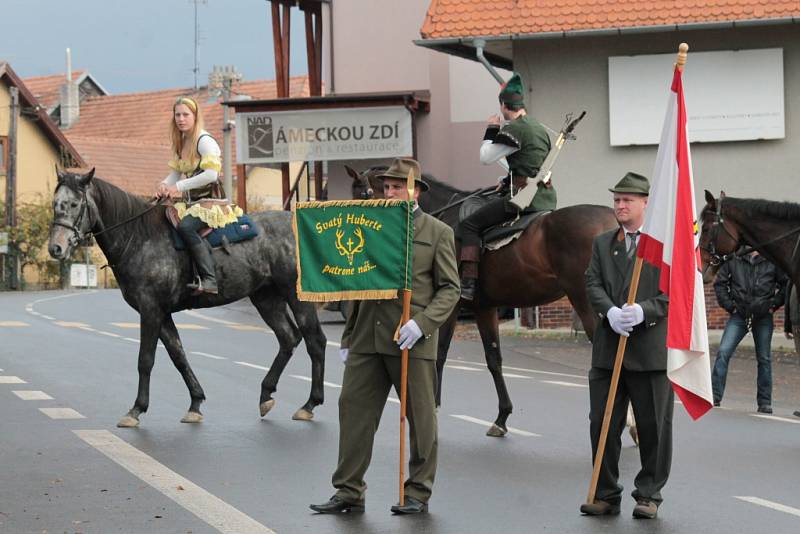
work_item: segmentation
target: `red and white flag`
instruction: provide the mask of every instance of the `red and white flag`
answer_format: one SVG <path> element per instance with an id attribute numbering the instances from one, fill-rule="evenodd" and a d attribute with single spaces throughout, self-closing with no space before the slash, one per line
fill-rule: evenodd
<path id="1" fill-rule="evenodd" d="M 696 420 L 712 408 L 713 402 L 705 304 L 698 243 L 699 239 L 684 95 L 681 70 L 676 66 L 672 82 L 667 111 L 655 165 L 647 210 L 637 253 L 643 259 L 661 269 L 660 288 L 669 298 L 667 339 L 668 359 L 667 375 L 676 393 L 691 417 Z"/>

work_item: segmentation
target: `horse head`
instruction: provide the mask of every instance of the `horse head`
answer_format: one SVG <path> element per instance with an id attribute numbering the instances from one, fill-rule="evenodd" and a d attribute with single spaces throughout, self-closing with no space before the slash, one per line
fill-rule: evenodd
<path id="1" fill-rule="evenodd" d="M 720 193 L 720 197 L 716 200 L 707 189 L 705 193 L 706 204 L 702 211 L 700 216 L 701 232 L 699 242 L 702 263 L 703 283 L 710 283 L 713 279 L 722 263 L 728 259 L 741 246 L 741 234 L 737 225 L 726 219 L 723 209 L 724 191 Z"/>
<path id="2" fill-rule="evenodd" d="M 348 174 L 353 180 L 351 187 L 351 198 L 360 200 L 364 200 L 378 198 L 384 198 L 383 193 L 382 184 L 379 175 L 388 168 L 385 166 L 374 166 L 360 173 L 345 164 L 345 168 Z"/>
<path id="3" fill-rule="evenodd" d="M 57 184 L 54 194 L 53 205 L 53 220 L 51 224 L 48 251 L 53 258 L 59 260 L 68 259 L 75 247 L 91 234 L 91 230 L 94 224 L 96 209 L 87 193 L 91 188 L 94 175 L 94 169 L 84 174 L 62 171 L 56 168 Z"/>

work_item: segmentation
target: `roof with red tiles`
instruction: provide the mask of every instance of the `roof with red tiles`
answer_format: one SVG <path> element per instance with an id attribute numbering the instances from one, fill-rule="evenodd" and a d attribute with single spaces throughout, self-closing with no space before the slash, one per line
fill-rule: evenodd
<path id="1" fill-rule="evenodd" d="M 0 62 L 0 81 L 7 83 L 8 85 L 16 87 L 19 91 L 21 105 L 33 109 L 37 119 L 34 123 L 42 129 L 45 135 L 56 149 L 68 155 L 72 161 L 70 163 L 81 166 L 85 163 L 78 151 L 72 145 L 58 127 L 49 117 L 34 94 L 30 90 L 27 85 L 14 71 L 8 63 L 4 62 Z"/>
<path id="2" fill-rule="evenodd" d="M 800 2 L 796 0 L 619 0 L 615 1 L 589 0 L 431 0 L 421 32 L 423 39 L 434 39 L 505 36 L 509 35 L 571 32 L 742 21 L 800 18 Z"/>
<path id="3" fill-rule="evenodd" d="M 29 90 L 36 96 L 41 105 L 49 109 L 58 104 L 60 88 L 65 82 L 66 76 L 64 73 L 55 75 L 30 77 L 23 79 Z M 85 71 L 80 70 L 72 72 L 72 80 L 77 81 L 84 75 Z"/>

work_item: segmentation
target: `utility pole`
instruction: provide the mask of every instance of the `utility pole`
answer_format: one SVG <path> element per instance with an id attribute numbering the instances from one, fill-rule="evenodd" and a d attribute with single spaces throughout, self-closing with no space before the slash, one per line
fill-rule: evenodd
<path id="1" fill-rule="evenodd" d="M 6 225 L 12 232 L 16 225 L 16 191 L 17 167 L 16 163 L 17 155 L 17 145 L 19 106 L 19 92 L 17 87 L 10 87 L 10 119 L 8 137 L 9 144 L 6 183 Z M 6 258 L 8 288 L 13 289 L 18 289 L 18 260 L 15 240 L 9 238 L 7 260 Z"/>
<path id="2" fill-rule="evenodd" d="M 224 101 L 230 101 L 232 94 L 232 88 L 234 83 L 242 80 L 242 74 L 237 70 L 235 66 L 230 65 L 221 67 L 215 65 L 209 75 L 209 81 L 208 83 L 209 93 L 214 94 L 219 97 Z M 230 116 L 229 106 L 223 106 L 223 169 L 225 197 L 231 200 L 233 199 L 232 182 L 232 139 L 231 135 L 233 126 Z M 239 180 L 244 180 L 245 176 L 239 176 Z"/>

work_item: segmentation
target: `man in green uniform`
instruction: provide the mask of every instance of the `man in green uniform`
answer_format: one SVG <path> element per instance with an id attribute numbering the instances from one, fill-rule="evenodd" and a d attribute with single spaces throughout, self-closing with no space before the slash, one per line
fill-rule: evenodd
<path id="1" fill-rule="evenodd" d="M 426 513 L 437 466 L 437 422 L 435 406 L 437 332 L 459 301 L 459 288 L 453 231 L 448 225 L 425 213 L 416 204 L 414 212 L 411 319 L 400 328 L 398 341 L 392 339 L 401 318 L 402 304 L 400 299 L 357 302 L 346 323 L 341 342 L 342 357 L 346 364 L 339 402 L 340 435 L 338 465 L 332 479 L 336 493 L 327 503 L 310 506 L 312 510 L 323 513 L 359 512 L 364 510 L 366 485 L 364 477 L 371 459 L 374 437 L 391 387 L 400 392 L 401 350 L 409 348 L 407 412 L 410 428 L 410 453 L 408 477 L 405 483 L 405 504 L 392 506 L 391 511 L 396 514 Z M 429 186 L 420 179 L 419 163 L 409 158 L 397 158 L 382 176 L 385 198 L 407 199 L 406 178 L 411 170 L 415 179 L 414 200 Z"/>
<path id="2" fill-rule="evenodd" d="M 490 201 L 460 222 L 461 252 L 461 297 L 472 301 L 476 290 L 480 257 L 481 234 L 484 229 L 501 223 L 517 213 L 518 208 L 509 202 L 511 193 L 527 185 L 529 179 L 533 179 L 550 151 L 551 143 L 548 134 L 542 125 L 527 114 L 524 103 L 524 89 L 520 75 L 515 73 L 501 88 L 499 99 L 502 118 L 507 122 L 503 125 L 499 116 L 495 115 L 489 118 L 480 153 L 481 162 L 486 165 L 499 162 L 504 158 L 507 163 L 508 174 L 498 186 L 498 191 L 507 191 L 502 197 Z M 553 210 L 556 206 L 556 192 L 552 185 L 539 182 L 529 210 Z"/>
<path id="3" fill-rule="evenodd" d="M 587 294 L 593 309 L 600 319 L 592 341 L 592 364 L 589 374 L 590 400 L 590 434 L 594 459 L 596 454 L 620 335 L 628 337 L 620 378 L 612 413 L 607 441 L 594 502 L 581 505 L 580 512 L 587 515 L 615 515 L 619 513 L 622 489 L 618 482 L 621 435 L 625 427 L 628 403 L 632 405 L 639 437 L 641 468 L 634 482 L 635 488 L 632 495 L 637 502 L 632 515 L 637 518 L 655 518 L 662 499 L 660 491 L 666 482 L 670 471 L 672 451 L 672 423 L 674 394 L 666 375 L 667 359 L 666 341 L 668 297 L 659 291 L 660 269 L 648 264 L 643 265 L 635 301 L 631 307 L 626 304 L 636 255 L 635 251 L 649 195 L 649 182 L 645 177 L 634 173 L 629 173 L 611 190 L 614 194 L 614 213 L 621 228 L 601 234 L 594 239 L 591 261 L 585 275 Z"/>

